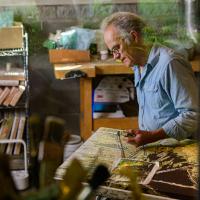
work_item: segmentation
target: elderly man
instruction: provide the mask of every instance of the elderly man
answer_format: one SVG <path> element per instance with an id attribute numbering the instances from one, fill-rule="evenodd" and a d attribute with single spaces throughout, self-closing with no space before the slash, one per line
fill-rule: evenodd
<path id="1" fill-rule="evenodd" d="M 129 137 L 128 142 L 132 142 L 138 145 L 142 145 L 162 139 L 170 137 L 180 140 L 193 136 L 196 130 L 197 124 L 197 117 L 198 101 L 197 86 L 191 66 L 184 58 L 171 49 L 157 44 L 151 45 L 151 46 L 144 43 L 142 31 L 145 25 L 142 19 L 138 16 L 132 13 L 126 12 L 117 12 L 106 18 L 103 20 L 101 27 L 104 33 L 104 39 L 107 46 L 112 53 L 115 59 L 119 59 L 126 65 L 134 69 L 135 84 L 139 106 L 139 130 L 128 130 L 134 137 Z"/>

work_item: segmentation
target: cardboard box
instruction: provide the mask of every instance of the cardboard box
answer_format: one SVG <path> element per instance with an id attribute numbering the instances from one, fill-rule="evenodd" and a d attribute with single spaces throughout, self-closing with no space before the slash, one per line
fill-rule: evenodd
<path id="1" fill-rule="evenodd" d="M 105 103 L 124 103 L 129 101 L 130 99 L 129 91 L 125 88 L 119 89 L 118 90 L 114 89 L 110 89 L 96 88 L 94 94 L 94 102 Z"/>
<path id="2" fill-rule="evenodd" d="M 23 27 L 22 23 L 18 22 L 15 22 L 13 26 L 8 27 L 0 28 L 0 39 L 1 37 L 0 44 L 0 49 L 5 49 L 22 48 L 23 46 Z"/>
<path id="3" fill-rule="evenodd" d="M 56 64 L 61 63 L 65 63 L 82 62 L 89 62 L 90 60 L 90 52 L 88 51 L 79 50 L 65 49 L 53 49 L 49 50 L 49 57 L 50 63 Z"/>
<path id="4" fill-rule="evenodd" d="M 131 80 L 130 80 L 125 77 L 121 76 L 122 77 L 116 76 L 118 77 L 109 76 L 105 76 L 100 82 L 96 88 L 94 92 L 94 102 L 105 103 L 124 103 L 129 101 L 132 99 L 134 99 L 134 86 Z"/>

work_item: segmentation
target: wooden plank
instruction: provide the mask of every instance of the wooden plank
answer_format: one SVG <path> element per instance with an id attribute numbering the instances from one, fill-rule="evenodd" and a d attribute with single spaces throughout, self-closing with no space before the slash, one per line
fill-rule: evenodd
<path id="1" fill-rule="evenodd" d="M 81 78 L 80 81 L 80 134 L 83 140 L 85 140 L 89 138 L 91 136 L 92 132 L 92 79 L 90 78 Z"/>
<path id="2" fill-rule="evenodd" d="M 104 63 L 100 64 L 97 64 L 95 65 L 96 69 L 96 74 L 101 75 L 109 75 L 113 74 L 111 75 L 124 74 L 133 74 L 133 70 L 122 64 L 114 63 Z"/>
<path id="3" fill-rule="evenodd" d="M 70 72 L 70 71 L 74 71 L 79 70 L 87 74 L 87 77 L 95 77 L 96 75 L 95 68 L 96 67 L 92 64 L 89 63 L 85 65 L 79 64 L 54 64 L 54 73 L 56 78 L 59 79 L 64 79 L 66 74 Z"/>
<path id="4" fill-rule="evenodd" d="M 57 63 L 65 63 L 82 62 L 90 62 L 90 52 L 85 50 L 81 50 L 67 49 L 50 49 L 49 52 L 49 59 L 50 63 L 56 64 Z"/>
<path id="5" fill-rule="evenodd" d="M 123 118 L 105 118 L 93 119 L 93 130 L 96 130 L 101 127 L 115 128 L 120 129 L 137 129 L 138 127 L 138 118 L 136 117 L 127 117 Z"/>

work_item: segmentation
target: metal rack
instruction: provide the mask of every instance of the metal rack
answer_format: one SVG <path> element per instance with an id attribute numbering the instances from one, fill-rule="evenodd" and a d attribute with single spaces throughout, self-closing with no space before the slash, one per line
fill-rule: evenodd
<path id="1" fill-rule="evenodd" d="M 26 144 L 23 140 L 19 139 L 14 139 L 10 140 L 6 139 L 4 140 L 0 140 L 0 144 L 10 144 L 14 143 L 18 144 L 17 143 L 22 145 L 23 147 L 24 153 L 23 151 L 24 156 L 23 160 L 24 166 L 23 170 L 12 170 L 11 172 L 15 185 L 18 190 L 23 190 L 27 188 L 29 184 L 29 178 L 28 180 L 29 176 L 28 172 L 27 157 L 27 151 Z"/>
<path id="2" fill-rule="evenodd" d="M 22 144 L 24 145 L 25 143 L 24 151 L 27 151 L 22 153 L 26 153 L 27 160 L 24 162 L 27 163 L 29 163 L 30 152 L 29 147 L 29 143 L 28 125 L 29 107 L 29 82 L 28 63 L 28 34 L 26 33 L 24 33 L 23 38 L 23 46 L 22 48 L 4 49 L 0 49 L 0 57 L 10 57 L 17 56 L 22 57 L 24 74 L 25 78 L 24 77 L 25 89 L 25 99 L 23 98 L 25 103 L 20 103 L 17 105 L 13 107 L 11 106 L 0 106 L 0 111 L 1 113 L 6 110 L 11 110 L 9 111 L 13 112 L 16 110 L 22 110 L 25 112 L 26 118 L 25 130 L 24 130 L 26 134 L 25 137 L 26 142 Z M 8 142 L 8 140 L 1 140 L 0 143 L 4 142 L 9 143 L 17 143 L 13 139 Z M 27 164 L 26 164 L 26 168 L 27 168 Z"/>

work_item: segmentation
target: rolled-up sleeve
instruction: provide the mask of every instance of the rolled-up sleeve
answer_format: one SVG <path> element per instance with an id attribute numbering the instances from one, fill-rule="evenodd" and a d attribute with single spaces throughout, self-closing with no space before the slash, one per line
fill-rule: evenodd
<path id="1" fill-rule="evenodd" d="M 164 72 L 163 79 L 163 86 L 167 94 L 170 98 L 174 105 L 175 110 L 177 111 L 178 115 L 170 120 L 162 127 L 167 135 L 171 137 L 175 138 L 179 140 L 192 136 L 196 132 L 197 128 L 198 112 L 198 89 L 196 80 L 192 70 L 191 66 L 183 60 L 179 59 L 172 59 L 168 64 Z"/>

